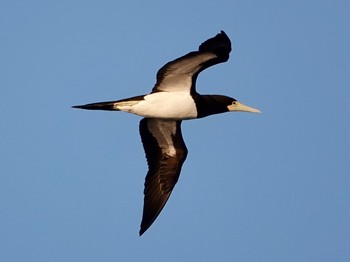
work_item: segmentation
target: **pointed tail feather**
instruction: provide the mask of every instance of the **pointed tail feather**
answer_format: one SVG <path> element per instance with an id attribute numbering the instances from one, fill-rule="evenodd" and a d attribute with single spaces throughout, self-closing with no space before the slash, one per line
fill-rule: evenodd
<path id="1" fill-rule="evenodd" d="M 104 102 L 94 103 L 83 105 L 72 106 L 72 108 L 86 109 L 89 110 L 102 110 L 115 111 L 119 111 L 119 110 L 115 105 L 115 101 L 113 102 Z"/>

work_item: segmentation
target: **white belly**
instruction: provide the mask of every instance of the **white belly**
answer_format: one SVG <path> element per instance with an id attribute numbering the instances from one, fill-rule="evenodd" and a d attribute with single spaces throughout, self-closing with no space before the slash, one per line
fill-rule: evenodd
<path id="1" fill-rule="evenodd" d="M 118 106 L 118 109 L 141 116 L 149 118 L 176 119 L 174 120 L 188 119 L 192 119 L 197 117 L 197 111 L 194 100 L 188 92 L 159 92 L 147 95 L 146 95 L 143 100 L 133 105 Z"/>

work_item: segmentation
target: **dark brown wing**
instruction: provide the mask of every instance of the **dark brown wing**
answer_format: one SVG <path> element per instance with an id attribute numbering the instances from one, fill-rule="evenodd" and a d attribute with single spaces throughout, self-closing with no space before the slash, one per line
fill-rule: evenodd
<path id="1" fill-rule="evenodd" d="M 139 234 L 142 235 L 153 223 L 165 205 L 180 175 L 181 168 L 187 156 L 187 149 L 183 140 L 181 132 L 181 121 L 177 121 L 145 118 L 140 121 L 140 132 L 141 138 L 145 151 L 149 169 L 145 181 L 143 215 Z"/>
<path id="2" fill-rule="evenodd" d="M 183 91 L 187 90 L 195 93 L 195 85 L 198 74 L 205 69 L 219 63 L 226 62 L 229 58 L 229 54 L 231 51 L 231 42 L 226 33 L 222 31 L 214 37 L 207 40 L 200 45 L 198 51 L 191 52 L 164 65 L 157 73 L 157 82 L 151 92 L 164 91 Z"/>

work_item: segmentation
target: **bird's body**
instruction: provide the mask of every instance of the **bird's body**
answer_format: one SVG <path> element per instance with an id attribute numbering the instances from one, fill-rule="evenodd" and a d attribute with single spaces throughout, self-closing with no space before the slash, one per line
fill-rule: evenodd
<path id="1" fill-rule="evenodd" d="M 231 43 L 226 33 L 222 32 L 201 44 L 198 51 L 191 52 L 164 65 L 157 73 L 157 81 L 150 94 L 133 97 L 116 101 L 96 103 L 73 107 L 84 109 L 122 111 L 144 117 L 140 122 L 140 134 L 146 155 L 149 169 L 145 180 L 143 217 L 141 223 L 140 236 L 148 229 L 157 217 L 166 203 L 179 177 L 181 169 L 187 155 L 187 149 L 182 137 L 180 121 L 205 117 L 210 115 L 233 111 L 259 112 L 259 110 L 243 105 L 231 97 L 220 95 L 201 95 L 196 92 L 196 80 L 200 72 L 209 67 L 228 60 L 231 49 Z"/>
<path id="2" fill-rule="evenodd" d="M 152 118 L 171 119 L 176 120 L 193 119 L 197 117 L 197 110 L 193 99 L 189 92 L 179 91 L 173 92 L 158 92 L 147 95 L 144 96 L 142 100 L 139 101 L 135 100 L 135 104 L 130 105 L 122 103 L 116 106 L 119 110 L 135 114 L 144 117 L 148 118 Z"/>

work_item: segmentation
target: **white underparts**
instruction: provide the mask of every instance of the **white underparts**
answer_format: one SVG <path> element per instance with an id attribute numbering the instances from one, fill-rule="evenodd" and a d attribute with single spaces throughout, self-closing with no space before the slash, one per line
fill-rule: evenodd
<path id="1" fill-rule="evenodd" d="M 145 96 L 144 100 L 138 101 L 127 101 L 119 102 L 114 105 L 115 109 L 127 112 L 141 116 L 149 118 L 156 118 L 177 120 L 192 119 L 197 117 L 197 111 L 195 103 L 192 97 L 189 92 L 178 91 L 180 92 L 159 92 L 150 94 Z"/>
<path id="2" fill-rule="evenodd" d="M 141 101 L 133 100 L 135 101 L 126 101 L 118 102 L 114 103 L 113 108 L 114 109 L 116 110 L 120 110 L 125 111 L 121 108 L 129 107 L 137 104 Z"/>

